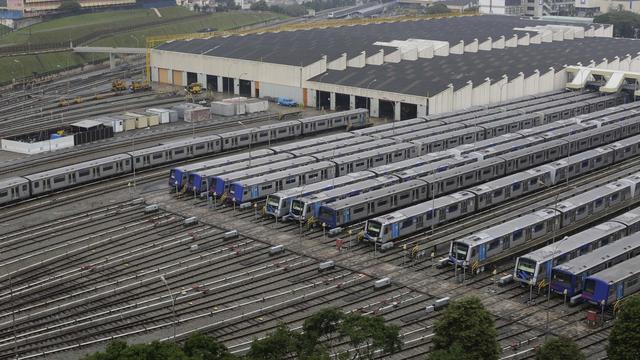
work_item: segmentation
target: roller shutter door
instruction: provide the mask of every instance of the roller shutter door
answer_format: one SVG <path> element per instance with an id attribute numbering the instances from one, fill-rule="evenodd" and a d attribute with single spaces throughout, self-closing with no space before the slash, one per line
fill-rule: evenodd
<path id="1" fill-rule="evenodd" d="M 159 68 L 158 71 L 158 82 L 161 83 L 166 84 L 170 83 L 169 80 L 169 70 L 167 69 Z"/>
<path id="2" fill-rule="evenodd" d="M 183 72 L 178 70 L 173 70 L 173 84 L 176 85 L 183 85 Z"/>

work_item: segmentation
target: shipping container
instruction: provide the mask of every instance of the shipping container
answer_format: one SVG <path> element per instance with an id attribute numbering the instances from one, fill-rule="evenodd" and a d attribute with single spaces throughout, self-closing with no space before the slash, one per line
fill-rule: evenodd
<path id="1" fill-rule="evenodd" d="M 267 111 L 269 106 L 268 102 L 267 100 L 259 99 L 249 99 L 245 104 L 246 113 L 253 113 Z"/>
<path id="2" fill-rule="evenodd" d="M 159 119 L 160 124 L 165 124 L 170 122 L 170 110 L 166 109 L 156 108 L 151 108 L 146 110 L 147 113 L 150 114 L 154 115 L 158 115 Z"/>
<path id="3" fill-rule="evenodd" d="M 200 122 L 208 120 L 210 117 L 210 112 L 209 108 L 203 107 L 197 107 L 199 108 L 184 109 L 184 122 Z"/>
<path id="4" fill-rule="evenodd" d="M 226 116 L 231 116 L 235 115 L 235 104 L 226 102 L 218 101 L 211 103 L 210 112 L 215 115 Z"/>

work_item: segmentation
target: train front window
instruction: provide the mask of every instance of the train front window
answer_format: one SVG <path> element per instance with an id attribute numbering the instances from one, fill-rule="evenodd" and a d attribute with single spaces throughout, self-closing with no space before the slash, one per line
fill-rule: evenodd
<path id="1" fill-rule="evenodd" d="M 175 170 L 172 169 L 170 172 L 170 178 L 175 180 L 176 179 L 175 174 Z"/>
<path id="2" fill-rule="evenodd" d="M 571 281 L 571 277 L 570 274 L 558 271 L 552 271 L 552 281 L 560 283 L 566 285 L 570 285 Z"/>
<path id="3" fill-rule="evenodd" d="M 533 275 L 534 272 L 536 263 L 532 260 L 527 258 L 519 258 L 517 268 L 519 271 L 523 271 Z"/>
<path id="4" fill-rule="evenodd" d="M 301 201 L 299 200 L 293 200 L 292 203 L 292 210 L 291 210 L 294 215 L 299 216 L 302 214 L 303 205 Z"/>
<path id="5" fill-rule="evenodd" d="M 453 247 L 453 254 L 456 259 L 460 260 L 464 260 L 466 259 L 469 247 L 467 244 L 462 243 L 454 242 Z"/>
<path id="6" fill-rule="evenodd" d="M 267 205 L 271 207 L 278 207 L 280 199 L 276 196 L 269 196 L 267 199 Z"/>
<path id="7" fill-rule="evenodd" d="M 367 227 L 367 234 L 372 237 L 376 238 L 379 237 L 381 228 L 382 227 L 380 223 L 375 221 L 369 221 Z"/>
<path id="8" fill-rule="evenodd" d="M 591 279 L 587 279 L 585 282 L 584 292 L 589 293 L 594 293 L 596 284 L 595 280 Z"/>

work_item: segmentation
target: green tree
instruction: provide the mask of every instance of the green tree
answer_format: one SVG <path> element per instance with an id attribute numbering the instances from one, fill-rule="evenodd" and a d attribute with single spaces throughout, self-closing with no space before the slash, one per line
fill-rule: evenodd
<path id="1" fill-rule="evenodd" d="M 536 360 L 583 360 L 586 358 L 572 339 L 564 336 L 547 341 L 536 353 Z"/>
<path id="2" fill-rule="evenodd" d="M 192 360 L 230 360 L 236 358 L 231 355 L 226 347 L 222 344 L 214 340 L 213 338 L 197 332 L 188 337 L 183 346 L 183 352 Z"/>
<path id="3" fill-rule="evenodd" d="M 250 9 L 256 11 L 268 11 L 269 9 L 269 7 L 265 0 L 261 0 L 251 4 Z"/>
<path id="4" fill-rule="evenodd" d="M 614 27 L 614 36 L 620 37 L 635 38 L 640 36 L 640 15 L 633 12 L 621 10 L 613 10 L 604 14 L 594 17 L 594 23 L 612 24 Z"/>
<path id="5" fill-rule="evenodd" d="M 264 339 L 255 339 L 252 343 L 251 347 L 247 355 L 250 359 L 257 360 L 278 360 L 288 358 L 299 358 L 300 345 L 302 342 L 300 335 L 289 330 L 285 324 L 279 324 L 275 331 L 269 334 Z"/>
<path id="6" fill-rule="evenodd" d="M 323 351 L 333 353 L 333 343 L 337 338 L 337 333 L 341 323 L 345 316 L 343 312 L 334 307 L 323 309 L 311 316 L 305 319 L 303 326 L 304 339 L 304 344 L 303 348 L 306 356 Z M 321 344 L 326 343 L 329 349 Z"/>
<path id="7" fill-rule="evenodd" d="M 615 321 L 613 329 L 609 337 L 609 344 L 607 348 L 607 353 L 610 360 L 635 360 L 640 359 L 640 295 L 636 295 L 625 300 L 620 307 L 617 318 Z"/>
<path id="8" fill-rule="evenodd" d="M 425 10 L 426 14 L 436 14 L 449 13 L 451 12 L 445 4 L 440 3 L 436 3 L 430 6 Z"/>
<path id="9" fill-rule="evenodd" d="M 464 351 L 461 345 L 457 343 L 455 343 L 448 349 L 435 350 L 428 355 L 428 360 L 457 360 L 464 359 L 465 357 Z"/>
<path id="10" fill-rule="evenodd" d="M 394 325 L 385 325 L 383 317 L 376 317 L 364 316 L 360 314 L 352 313 L 346 315 L 338 330 L 340 335 L 347 338 L 351 348 L 354 350 L 352 359 L 373 359 L 377 349 L 382 349 L 384 353 L 390 354 L 399 351 L 402 346 L 398 327 Z"/>
<path id="11" fill-rule="evenodd" d="M 497 334 L 492 316 L 484 307 L 479 299 L 475 297 L 468 297 L 457 301 L 452 302 L 443 315 L 442 318 L 435 323 L 435 335 L 433 339 L 433 350 L 447 350 L 457 343 L 461 347 L 465 355 L 459 360 L 474 360 L 478 359 L 489 360 L 498 360 L 501 350 L 496 339 Z"/>

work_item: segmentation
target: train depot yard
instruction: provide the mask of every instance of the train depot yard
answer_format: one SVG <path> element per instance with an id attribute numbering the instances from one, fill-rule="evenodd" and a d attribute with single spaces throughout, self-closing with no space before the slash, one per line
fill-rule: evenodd
<path id="1" fill-rule="evenodd" d="M 635 41 L 611 38 L 610 25 L 580 25 L 494 16 L 428 19 L 387 20 L 305 24 L 295 23 L 278 28 L 150 39 L 147 64 L 139 59 L 112 69 L 98 68 L 40 83 L 30 83 L 0 96 L 0 138 L 9 140 L 0 152 L 0 359 L 74 359 L 104 349 L 111 342 L 183 341 L 197 331 L 212 336 L 236 355 L 246 355 L 254 341 L 264 338 L 282 323 L 299 332 L 306 318 L 329 306 L 366 316 L 380 316 L 400 329 L 401 350 L 391 354 L 375 349 L 376 359 L 425 359 L 434 345 L 435 325 L 449 304 L 467 296 L 477 296 L 495 320 L 502 360 L 533 359 L 548 337 L 570 336 L 588 360 L 607 359 L 607 345 L 620 307 L 639 290 L 640 182 L 640 102 L 636 102 L 640 58 L 624 54 L 638 47 Z M 398 80 L 425 67 L 443 67 L 442 77 L 452 76 L 445 60 L 458 63 L 469 82 L 418 78 L 398 92 Z M 529 64 L 463 71 L 477 63 L 490 63 L 502 52 L 509 63 L 531 55 Z M 342 338 L 332 344 L 336 353 L 355 354 L 357 349 Z M 264 38 L 286 40 L 275 53 L 262 45 Z M 313 38 L 333 33 L 331 52 Z M 308 41 L 309 53 L 295 54 Z M 564 43 L 565 57 L 553 50 Z M 31 152 L 43 141 L 50 147 Z M 255 53 L 241 47 L 254 44 Z"/>

